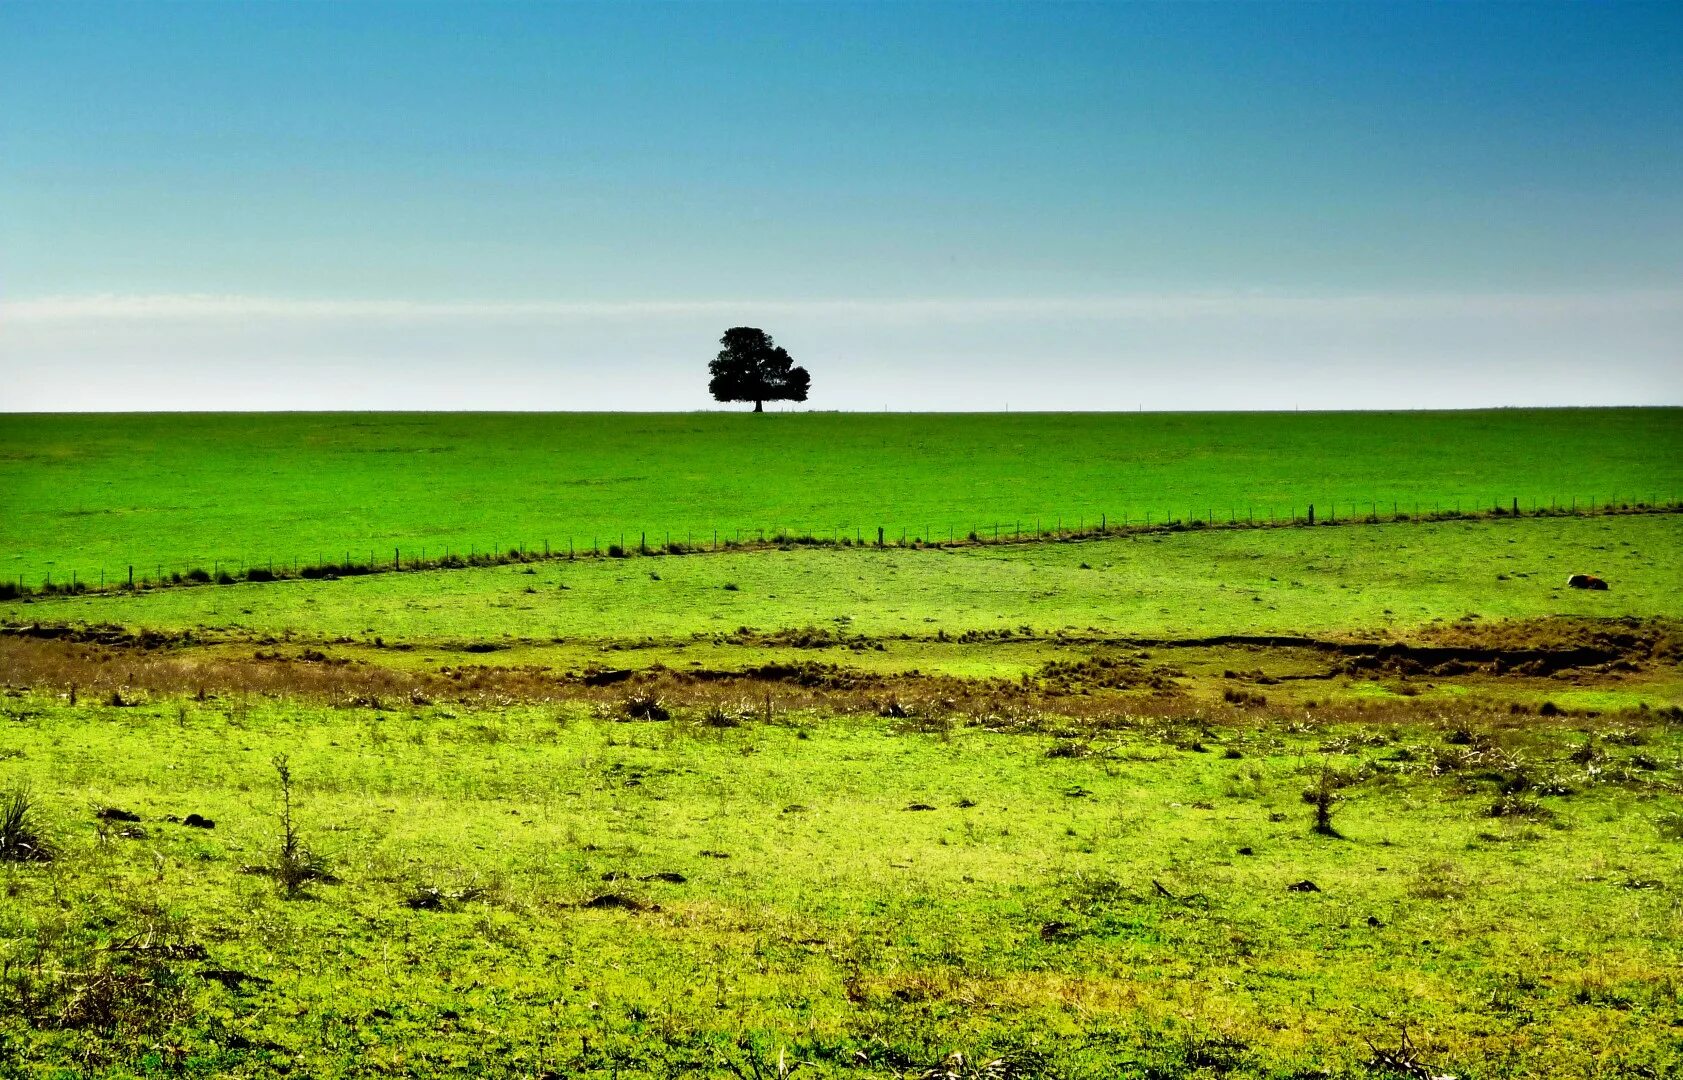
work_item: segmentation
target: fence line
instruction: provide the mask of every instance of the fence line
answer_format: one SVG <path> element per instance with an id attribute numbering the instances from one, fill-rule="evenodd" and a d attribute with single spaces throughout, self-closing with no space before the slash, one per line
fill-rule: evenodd
<path id="1" fill-rule="evenodd" d="M 621 558 L 806 547 L 913 549 L 1054 542 L 1209 529 L 1238 530 L 1453 521 L 1683 513 L 1683 503 L 1672 496 L 1661 502 L 1652 497 L 1646 501 L 1551 499 L 1546 507 L 1536 498 L 1527 509 L 1517 497 L 1463 510 L 1462 502 L 1389 501 L 1373 499 L 1335 502 L 1289 507 L 1284 518 L 1270 505 L 1263 520 L 1254 506 L 1218 508 L 1190 508 L 1180 517 L 1174 509 L 1126 511 L 1119 518 L 1103 511 L 1094 520 L 1078 514 L 1072 527 L 1063 516 L 1004 522 L 936 525 L 924 520 L 921 532 L 906 526 L 874 526 L 875 536 L 861 525 L 714 529 L 698 543 L 690 529 L 677 541 L 669 530 L 660 530 L 651 546 L 649 529 L 637 529 L 635 545 L 627 545 L 627 530 L 619 530 L 617 543 L 602 544 L 602 536 L 593 533 L 588 550 L 575 535 L 560 543 L 522 541 L 506 548 L 495 542 L 485 551 L 470 543 L 465 554 L 446 545 L 442 555 L 418 547 L 393 546 L 389 561 L 374 548 L 360 564 L 352 557 L 361 550 L 345 549 L 343 562 L 329 561 L 319 549 L 312 564 L 295 555 L 289 560 L 234 561 L 213 560 L 211 569 L 126 564 L 116 576 L 100 568 L 97 585 L 73 571 L 55 583 L 50 570 L 39 585 L 30 585 L 23 574 L 0 583 L 0 600 L 150 590 L 167 587 L 341 578 L 383 573 L 468 568 L 561 560 Z"/>

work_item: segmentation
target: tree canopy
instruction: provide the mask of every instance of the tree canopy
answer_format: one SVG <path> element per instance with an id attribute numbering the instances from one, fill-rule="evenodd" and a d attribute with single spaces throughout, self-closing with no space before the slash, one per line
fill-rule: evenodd
<path id="1" fill-rule="evenodd" d="M 792 357 L 761 329 L 752 327 L 734 327 L 725 331 L 719 342 L 723 347 L 709 366 L 711 377 L 709 390 L 715 399 L 722 402 L 755 402 L 755 412 L 763 412 L 763 401 L 806 401 L 811 377 L 803 367 L 794 366 Z"/>

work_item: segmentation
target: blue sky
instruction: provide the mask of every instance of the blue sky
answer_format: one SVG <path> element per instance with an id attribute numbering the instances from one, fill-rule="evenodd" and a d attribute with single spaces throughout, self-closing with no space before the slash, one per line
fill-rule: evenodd
<path id="1" fill-rule="evenodd" d="M 13 408 L 278 407 L 705 408 L 703 365 L 725 325 L 763 325 L 814 371 L 813 408 L 1163 408 L 1683 402 L 1683 5 L 424 4 L 11 4 L 0 5 L 0 367 Z"/>

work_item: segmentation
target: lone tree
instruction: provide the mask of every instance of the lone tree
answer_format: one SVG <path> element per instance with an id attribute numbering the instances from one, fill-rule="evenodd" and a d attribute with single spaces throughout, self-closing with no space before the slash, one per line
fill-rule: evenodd
<path id="1" fill-rule="evenodd" d="M 709 366 L 711 377 L 709 389 L 715 399 L 722 402 L 753 401 L 756 412 L 763 412 L 763 402 L 769 400 L 806 401 L 810 384 L 810 375 L 804 368 L 793 365 L 792 357 L 760 328 L 735 327 L 727 330 L 720 339 L 722 348 Z"/>

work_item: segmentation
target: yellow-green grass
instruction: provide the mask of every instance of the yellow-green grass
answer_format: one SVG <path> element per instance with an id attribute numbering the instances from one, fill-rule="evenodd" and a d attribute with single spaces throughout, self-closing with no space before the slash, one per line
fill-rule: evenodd
<path id="1" fill-rule="evenodd" d="M 12 622 L 103 623 L 167 630 L 217 628 L 243 635 L 281 635 L 436 644 L 677 641 L 727 635 L 744 626 L 763 631 L 815 626 L 843 636 L 920 638 L 1027 627 L 1042 635 L 1062 630 L 1111 636 L 1188 637 L 1222 634 L 1382 635 L 1409 632 L 1435 620 L 1525 618 L 1554 615 L 1683 617 L 1683 515 L 1605 518 L 1513 519 L 1250 531 L 1193 531 L 1073 543 L 933 550 L 809 549 L 599 560 L 380 575 L 332 581 L 288 581 L 17 601 L 0 605 L 0 616 Z M 1571 573 L 1596 573 L 1613 584 L 1607 593 L 1567 589 Z"/>
<path id="2" fill-rule="evenodd" d="M 1590 737 L 1531 717 L 1526 725 L 1316 727 L 1272 721 L 1213 729 L 1144 722 L 1064 740 L 962 728 L 910 735 L 883 721 L 800 714 L 723 730 L 693 722 L 618 724 L 572 709 L 325 709 L 287 701 L 165 700 L 126 710 L 19 693 L 0 700 L 0 786 L 32 784 L 57 860 L 0 866 L 0 1039 L 7 1075 L 568 1076 L 775 1075 L 779 1058 L 810 1076 L 890 1077 L 1003 1058 L 1012 1077 L 1366 1075 L 1373 1044 L 1395 1050 L 1403 1024 L 1432 1071 L 1464 1077 L 1667 1075 L 1683 1065 L 1680 752 L 1678 729 L 1627 721 Z M 290 901 L 261 869 L 277 861 L 275 753 L 290 755 L 297 826 L 338 878 Z M 1350 781 L 1333 821 L 1343 838 L 1312 835 L 1301 793 L 1326 766 Z M 108 1031 L 79 1022 L 72 995 L 121 990 L 122 1022 Z M 96 836 L 94 806 L 138 812 L 145 837 Z M 484 893 L 425 911 L 406 906 L 426 888 Z M 1522 790 L 1517 816 L 1490 817 L 1504 787 Z M 211 832 L 167 822 L 192 812 L 215 819 Z M 580 906 L 613 893 L 645 909 Z"/>
<path id="3" fill-rule="evenodd" d="M 1599 409 L 1347 414 L 732 415 L 722 414 L 470 414 L 0 415 L 0 580 L 108 581 L 200 567 L 290 565 L 440 553 L 618 543 L 696 541 L 788 531 L 807 534 L 938 538 L 1108 520 L 1301 515 L 1314 502 L 1321 514 L 1461 507 L 1665 501 L 1683 497 L 1683 409 Z"/>

